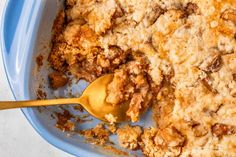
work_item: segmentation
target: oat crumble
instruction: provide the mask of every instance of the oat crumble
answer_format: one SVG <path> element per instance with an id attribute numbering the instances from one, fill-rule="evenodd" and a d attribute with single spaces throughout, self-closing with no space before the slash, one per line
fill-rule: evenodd
<path id="1" fill-rule="evenodd" d="M 78 79 L 84 79 L 90 82 L 107 73 L 114 73 L 114 78 L 108 87 L 108 95 L 106 101 L 115 105 L 130 104 L 127 113 L 133 123 L 138 121 L 140 117 L 148 108 L 152 108 L 154 119 L 157 125 L 150 128 L 142 128 L 138 126 L 127 126 L 119 128 L 116 132 L 121 146 L 130 149 L 141 149 L 144 155 L 149 157 L 174 156 L 236 156 L 236 107 L 236 37 L 236 0 L 165 0 L 156 0 L 66 0 L 66 9 L 60 12 L 54 23 L 52 45 L 52 49 L 48 60 L 54 70 L 63 74 L 69 72 Z M 87 137 L 94 136 L 104 142 L 108 139 L 110 133 L 106 132 L 102 126 L 98 126 L 94 129 L 80 132 Z"/>

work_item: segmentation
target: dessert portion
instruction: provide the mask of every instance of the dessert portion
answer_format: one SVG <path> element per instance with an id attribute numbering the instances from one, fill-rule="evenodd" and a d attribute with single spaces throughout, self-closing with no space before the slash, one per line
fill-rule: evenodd
<path id="1" fill-rule="evenodd" d="M 105 74 L 114 73 L 114 80 L 108 85 L 106 101 L 114 105 L 130 104 L 126 114 L 134 122 L 138 121 L 140 117 L 147 109 L 151 108 L 156 125 L 150 128 L 145 128 L 137 126 L 126 126 L 116 131 L 121 146 L 133 150 L 141 149 L 144 155 L 152 157 L 157 156 L 236 156 L 236 33 L 236 0 L 230 0 L 173 0 L 144 0 L 140 1 L 136 0 L 67 0 L 65 10 L 61 11 L 55 21 L 53 29 L 52 49 L 48 60 L 54 70 L 61 74 L 70 73 L 78 79 L 84 79 L 90 82 Z"/>

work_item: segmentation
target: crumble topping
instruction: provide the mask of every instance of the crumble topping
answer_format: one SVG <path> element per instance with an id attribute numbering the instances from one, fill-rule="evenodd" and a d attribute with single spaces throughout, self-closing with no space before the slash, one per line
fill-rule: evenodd
<path id="1" fill-rule="evenodd" d="M 105 74 L 114 73 L 114 77 L 108 88 L 108 94 L 106 101 L 115 105 L 130 104 L 127 113 L 133 123 L 138 121 L 140 117 L 148 108 L 152 108 L 154 119 L 157 125 L 150 128 L 142 128 L 138 126 L 126 126 L 117 130 L 120 146 L 130 149 L 141 149 L 144 155 L 152 157 L 163 156 L 236 156 L 236 135 L 235 131 L 236 123 L 236 89 L 236 41 L 235 37 L 236 31 L 236 0 L 208 0 L 204 1 L 198 0 L 177 0 L 173 1 L 149 0 L 66 0 L 66 10 L 60 12 L 55 21 L 53 29 L 52 49 L 48 59 L 53 69 L 61 73 L 70 72 L 78 79 L 84 79 L 90 82 Z M 93 136 L 100 139 L 99 130 L 103 127 L 99 126 L 89 131 L 85 136 Z M 110 135 L 106 131 L 102 131 L 105 135 L 100 135 L 106 139 Z"/>
<path id="2" fill-rule="evenodd" d="M 140 126 L 131 126 L 127 125 L 122 128 L 120 128 L 117 130 L 118 138 L 119 143 L 122 147 L 134 150 L 139 148 L 139 146 L 138 142 L 140 141 L 140 135 L 142 134 L 142 130 Z"/>

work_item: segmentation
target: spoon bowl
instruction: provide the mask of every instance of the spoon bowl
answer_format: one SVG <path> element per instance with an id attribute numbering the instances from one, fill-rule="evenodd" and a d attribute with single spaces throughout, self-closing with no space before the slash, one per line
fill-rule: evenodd
<path id="1" fill-rule="evenodd" d="M 128 110 L 128 106 L 127 104 L 117 105 L 113 105 L 109 103 L 106 102 L 107 92 L 107 88 L 108 84 L 112 81 L 113 77 L 113 75 L 111 74 L 107 74 L 97 79 L 88 86 L 84 91 L 82 95 L 78 98 L 68 98 L 58 99 L 40 100 L 18 101 L 1 101 L 0 104 L 0 110 L 6 109 L 17 108 L 27 107 L 48 106 L 58 105 L 71 104 L 79 104 L 93 116 L 103 121 L 107 121 L 109 120 L 105 117 L 108 115 L 112 115 L 116 120 L 115 122 L 120 122 L 125 121 L 127 120 L 126 111 Z"/>

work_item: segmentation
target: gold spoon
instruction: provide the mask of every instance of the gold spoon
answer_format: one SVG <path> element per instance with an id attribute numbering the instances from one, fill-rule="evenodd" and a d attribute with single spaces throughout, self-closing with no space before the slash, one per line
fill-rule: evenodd
<path id="1" fill-rule="evenodd" d="M 44 106 L 48 106 L 70 104 L 79 104 L 93 116 L 100 120 L 107 121 L 107 120 L 104 115 L 111 114 L 118 119 L 115 120 L 118 122 L 127 121 L 126 112 L 128 110 L 128 106 L 124 104 L 125 105 L 113 105 L 106 102 L 105 100 L 107 93 L 106 94 L 107 85 L 112 81 L 113 75 L 111 74 L 107 74 L 97 79 L 88 86 L 84 91 L 81 97 L 77 98 L 65 98 L 61 99 L 41 100 L 17 101 L 4 101 L 0 102 L 0 110 L 6 109 L 17 108 L 29 107 Z"/>

